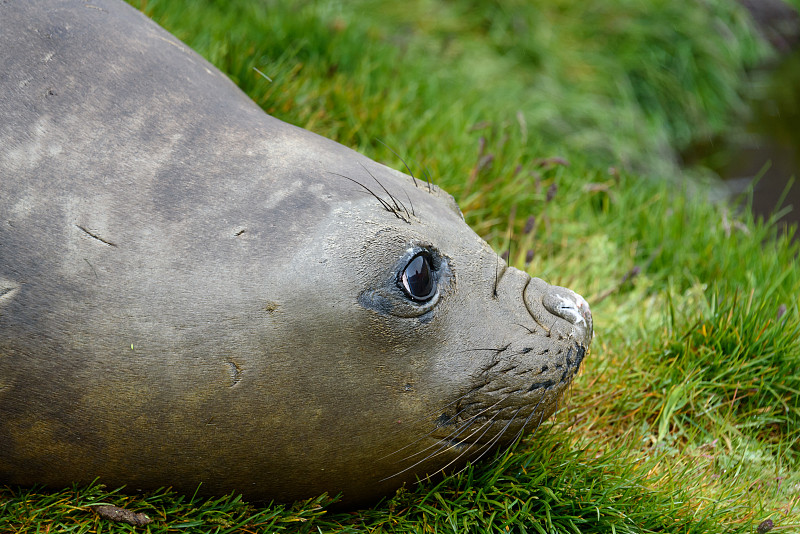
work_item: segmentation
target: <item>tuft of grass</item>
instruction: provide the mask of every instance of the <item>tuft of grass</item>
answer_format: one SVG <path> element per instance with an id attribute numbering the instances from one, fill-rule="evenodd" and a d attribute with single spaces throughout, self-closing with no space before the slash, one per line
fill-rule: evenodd
<path id="1" fill-rule="evenodd" d="M 671 426 L 703 427 L 725 421 L 743 435 L 764 444 L 772 443 L 789 451 L 800 452 L 800 373 L 800 324 L 796 306 L 790 311 L 774 297 L 774 288 L 767 288 L 757 296 L 754 287 L 748 295 L 712 290 L 710 301 L 702 303 L 702 309 L 692 317 L 695 321 L 679 339 L 671 338 L 663 349 L 647 354 L 648 359 L 660 368 L 659 383 L 667 398 L 673 398 L 671 408 L 662 407 L 659 418 L 659 437 L 663 437 Z"/>
<path id="2" fill-rule="evenodd" d="M 5 488 L 0 495 L 0 532 L 51 532 L 98 533 L 105 531 L 118 532 L 137 532 L 142 528 L 120 523 L 112 523 L 93 512 L 92 507 L 100 505 L 112 505 L 145 514 L 152 522 L 144 527 L 149 532 L 213 532 L 217 533 L 250 532 L 293 532 L 296 525 L 314 521 L 325 513 L 324 507 L 332 501 L 325 495 L 289 506 L 279 505 L 258 508 L 243 502 L 238 495 L 202 499 L 178 494 L 166 488 L 143 495 L 125 495 L 119 490 L 108 491 L 103 485 L 95 483 L 87 487 L 75 487 L 58 492 L 40 489 Z"/>
<path id="3" fill-rule="evenodd" d="M 517 266 L 552 283 L 571 287 L 588 297 L 595 317 L 595 339 L 583 373 L 558 416 L 506 453 L 438 481 L 414 484 L 368 509 L 343 513 L 325 495 L 291 505 L 244 503 L 239 497 L 199 498 L 166 491 L 130 495 L 96 485 L 61 490 L 0 487 L 0 532 L 495 532 L 570 533 L 631 532 L 750 533 L 768 519 L 785 532 L 800 528 L 798 430 L 800 426 L 800 291 L 799 248 L 790 233 L 779 235 L 772 220 L 754 220 L 746 208 L 728 203 L 713 180 L 698 169 L 680 169 L 677 154 L 688 145 L 738 126 L 749 68 L 769 54 L 735 0 L 690 1 L 574 0 L 489 2 L 416 0 L 400 4 L 375 0 L 286 2 L 131 0 L 135 5 L 223 70 L 268 113 L 331 138 L 403 171 L 403 165 L 384 143 L 402 155 L 419 175 L 428 174 L 457 198 L 470 225 Z M 90 511 L 101 502 L 146 513 L 154 521 L 143 528 L 111 523 Z"/>

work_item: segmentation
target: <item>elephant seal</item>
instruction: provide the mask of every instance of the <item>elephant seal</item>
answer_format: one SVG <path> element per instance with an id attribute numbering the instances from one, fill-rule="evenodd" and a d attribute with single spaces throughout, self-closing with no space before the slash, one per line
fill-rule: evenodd
<path id="1" fill-rule="evenodd" d="M 551 415 L 580 365 L 592 337 L 592 320 L 587 303 L 570 290 L 554 287 L 506 265 L 465 223 L 451 196 L 322 137 L 269 117 L 215 68 L 133 8 L 115 0 L 38 0 L 0 3 L 0 337 L 0 484 L 57 486 L 98 480 L 133 490 L 170 486 L 183 492 L 242 493 L 247 499 L 289 501 L 326 492 L 343 495 L 345 505 L 367 503 L 427 474 L 455 470 L 512 441 Z"/>

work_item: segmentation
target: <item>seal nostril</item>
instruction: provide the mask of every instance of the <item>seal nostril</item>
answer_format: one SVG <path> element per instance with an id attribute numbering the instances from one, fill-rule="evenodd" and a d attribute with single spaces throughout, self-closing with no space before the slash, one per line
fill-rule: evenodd
<path id="1" fill-rule="evenodd" d="M 566 320 L 575 325 L 580 325 L 585 323 L 585 319 L 578 311 L 577 305 L 561 295 L 557 295 L 554 299 L 544 299 L 543 304 L 548 311 L 553 314 Z"/>
<path id="2" fill-rule="evenodd" d="M 573 325 L 590 329 L 592 320 L 589 306 L 583 297 L 569 290 L 555 287 L 553 291 L 543 296 L 542 301 L 543 306 L 552 314 L 568 321 Z"/>

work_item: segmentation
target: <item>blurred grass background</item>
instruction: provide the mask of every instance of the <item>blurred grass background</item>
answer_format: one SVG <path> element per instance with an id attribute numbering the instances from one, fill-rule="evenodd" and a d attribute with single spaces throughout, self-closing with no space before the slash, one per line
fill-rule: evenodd
<path id="1" fill-rule="evenodd" d="M 0 488 L 0 532 L 598 532 L 747 533 L 800 530 L 800 274 L 794 229 L 778 233 L 773 218 L 754 218 L 745 203 L 733 204 L 708 169 L 681 167 L 681 154 L 687 147 L 738 128 L 746 118 L 749 72 L 774 53 L 756 32 L 746 11 L 732 0 L 563 0 L 537 1 L 423 0 L 404 2 L 130 0 L 134 5 L 218 66 L 270 114 L 330 138 L 403 171 L 402 164 L 380 139 L 457 198 L 469 224 L 520 269 L 585 295 L 593 308 L 596 332 L 592 350 L 563 410 L 510 453 L 439 482 L 411 486 L 372 508 L 350 513 L 329 511 L 327 496 L 292 505 L 256 506 L 236 498 L 203 499 L 162 491 L 133 497 L 97 485 L 58 491 Z M 155 522 L 143 528 L 110 523 L 89 512 L 100 501 L 147 513 Z"/>

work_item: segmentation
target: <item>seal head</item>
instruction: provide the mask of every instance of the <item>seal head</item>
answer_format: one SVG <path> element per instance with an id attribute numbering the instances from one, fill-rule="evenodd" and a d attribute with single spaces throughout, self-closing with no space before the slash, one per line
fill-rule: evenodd
<path id="1" fill-rule="evenodd" d="M 322 493 L 343 494 L 344 504 L 366 503 L 429 474 L 455 470 L 537 426 L 553 412 L 584 358 L 592 336 L 592 317 L 583 298 L 507 266 L 466 224 L 450 195 L 370 160 L 338 144 L 268 116 L 212 66 L 132 8 L 114 0 L 0 3 L 0 228 L 0 483 L 61 486 L 95 480 L 133 490 L 170 486 L 186 492 L 243 493 L 247 498 L 288 501 Z"/>

